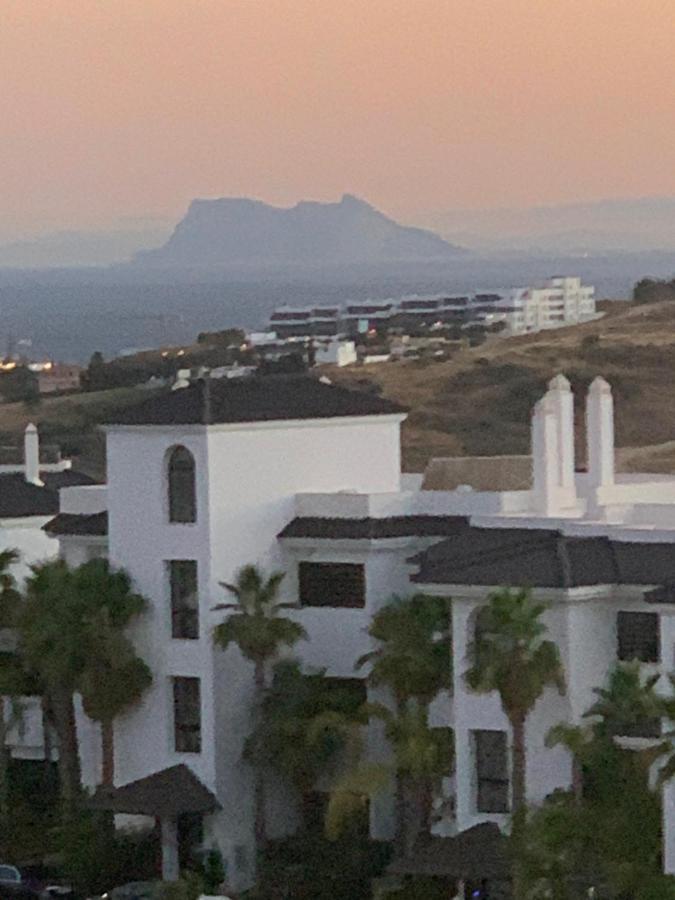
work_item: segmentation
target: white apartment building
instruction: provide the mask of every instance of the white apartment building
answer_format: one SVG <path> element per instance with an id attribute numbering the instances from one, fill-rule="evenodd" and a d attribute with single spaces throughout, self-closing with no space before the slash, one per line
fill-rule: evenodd
<path id="1" fill-rule="evenodd" d="M 128 571 L 151 607 L 133 632 L 139 651 L 154 671 L 154 683 L 139 706 L 118 721 L 115 733 L 117 790 L 110 801 L 118 812 L 161 816 L 163 823 L 165 876 L 177 875 L 177 833 L 185 813 L 202 817 L 204 846 L 221 849 L 233 887 L 246 886 L 253 877 L 253 808 L 251 772 L 241 756 L 249 726 L 252 670 L 234 647 L 225 652 L 213 646 L 212 629 L 223 614 L 212 609 L 224 597 L 220 586 L 247 562 L 287 572 L 282 591 L 310 637 L 294 649 L 305 667 L 323 667 L 331 678 L 355 678 L 354 661 L 372 647 L 366 630 L 373 613 L 393 596 L 420 591 L 451 597 L 454 690 L 434 703 L 431 724 L 454 728 L 456 769 L 450 786 L 455 800 L 437 832 L 451 837 L 485 821 L 507 827 L 510 800 L 509 727 L 496 696 L 470 693 L 463 678 L 478 611 L 492 589 L 526 586 L 549 604 L 545 619 L 565 665 L 567 689 L 562 697 L 550 690 L 539 700 L 527 724 L 527 795 L 532 804 L 572 782 L 571 760 L 566 750 L 544 746 L 548 729 L 561 721 L 578 722 L 618 658 L 636 656 L 665 676 L 675 664 L 675 476 L 616 474 L 614 466 L 613 408 L 610 386 L 596 378 L 587 398 L 587 472 L 575 467 L 573 405 L 569 383 L 559 375 L 535 409 L 532 421 L 532 484 L 517 490 L 420 491 L 420 478 L 401 476 L 399 434 L 405 412 L 390 402 L 307 378 L 276 377 L 197 384 L 141 403 L 107 426 L 108 487 L 78 487 L 62 491 L 62 511 L 48 526 L 73 564 L 100 552 Z M 270 776 L 267 814 L 272 837 L 296 828 L 298 800 L 286 786 Z M 376 838 L 391 838 L 394 827 L 392 796 L 379 796 L 371 804 L 371 834 Z M 665 868 L 675 873 L 675 786 L 665 790 Z M 371 754 L 386 754 L 386 747 L 373 735 Z"/>
<path id="2" fill-rule="evenodd" d="M 541 286 L 518 288 L 508 291 L 498 305 L 505 309 L 504 319 L 509 333 L 520 334 L 577 324 L 597 318 L 595 303 L 594 287 L 583 285 L 579 277 L 557 276 L 544 282 Z"/>

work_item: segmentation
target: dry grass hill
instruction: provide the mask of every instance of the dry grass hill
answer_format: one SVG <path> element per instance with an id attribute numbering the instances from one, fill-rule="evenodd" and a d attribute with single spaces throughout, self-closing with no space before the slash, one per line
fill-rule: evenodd
<path id="1" fill-rule="evenodd" d="M 437 362 L 427 360 L 379 364 L 366 369 L 333 371 L 333 379 L 375 389 L 407 406 L 411 411 L 403 432 L 405 468 L 411 471 L 420 471 L 430 456 L 457 455 L 494 455 L 529 452 L 529 411 L 553 375 L 564 371 L 576 393 L 580 437 L 583 429 L 582 397 L 590 381 L 599 373 L 611 382 L 615 393 L 617 445 L 622 448 L 619 458 L 622 468 L 675 472 L 675 303 L 633 306 L 618 302 L 606 304 L 604 318 L 579 326 L 508 339 L 497 338 L 476 348 L 459 350 L 449 361 Z M 578 462 L 583 466 L 583 438 L 578 449 Z"/>
<path id="2" fill-rule="evenodd" d="M 365 390 L 375 390 L 406 405 L 411 411 L 403 429 L 404 465 L 408 471 L 421 471 L 431 456 L 492 455 L 529 452 L 529 411 L 551 377 L 563 371 L 571 381 L 578 398 L 579 435 L 583 429 L 582 397 L 594 375 L 603 374 L 613 385 L 616 403 L 617 445 L 622 449 L 619 457 L 622 468 L 647 471 L 675 472 L 675 302 L 636 306 L 618 302 L 606 304 L 606 317 L 585 325 L 514 338 L 496 338 L 479 347 L 459 350 L 447 361 L 417 360 L 384 363 L 356 369 L 330 370 L 333 380 Z M 91 433 L 91 426 L 113 408 L 131 404 L 147 394 L 134 388 L 45 399 L 36 410 L 29 411 L 21 404 L 0 404 L 0 433 L 16 436 L 28 420 L 37 420 L 48 439 L 61 441 L 67 451 L 80 453 L 91 471 L 101 470 L 102 440 Z M 583 465 L 583 440 L 579 440 L 578 461 Z"/>

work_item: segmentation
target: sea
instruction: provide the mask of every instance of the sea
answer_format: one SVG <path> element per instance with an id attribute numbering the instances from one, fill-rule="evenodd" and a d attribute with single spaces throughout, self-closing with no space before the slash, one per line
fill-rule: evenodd
<path id="1" fill-rule="evenodd" d="M 102 352 L 106 358 L 143 349 L 190 343 L 202 331 L 235 327 L 263 329 L 270 312 L 278 305 L 336 304 L 369 299 L 399 298 L 407 295 L 488 291 L 532 284 L 552 275 L 580 275 L 586 283 L 595 284 L 597 299 L 629 299 L 633 284 L 643 276 L 671 277 L 675 276 L 675 252 L 627 253 L 592 256 L 511 255 L 485 256 L 465 254 L 451 261 L 380 266 L 321 267 L 306 269 L 147 270 L 135 265 L 77 269 L 0 269 L 0 357 L 11 351 L 35 360 L 46 358 L 84 364 L 95 350 Z"/>

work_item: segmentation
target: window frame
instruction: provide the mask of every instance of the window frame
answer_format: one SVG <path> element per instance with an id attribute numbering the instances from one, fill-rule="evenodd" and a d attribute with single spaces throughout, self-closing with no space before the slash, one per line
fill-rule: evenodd
<path id="1" fill-rule="evenodd" d="M 170 524 L 178 524 L 187 525 L 196 523 L 198 513 L 196 471 L 196 463 L 194 455 L 185 445 L 177 444 L 169 448 L 166 455 L 165 476 L 165 492 L 167 507 L 167 517 Z"/>
<path id="2" fill-rule="evenodd" d="M 361 562 L 303 560 L 298 563 L 298 600 L 301 608 L 358 609 L 364 609 L 366 605 L 366 577 L 365 564 Z M 343 602 L 335 602 L 335 594 L 327 590 L 325 595 L 331 599 L 325 601 L 316 599 L 317 587 L 318 577 L 312 585 L 313 575 L 317 576 L 320 569 L 323 573 L 327 584 L 331 579 L 328 573 L 330 569 L 343 570 L 344 575 L 349 570 L 356 577 L 354 584 L 350 586 L 356 589 L 350 597 L 349 592 L 345 589 Z"/>
<path id="3" fill-rule="evenodd" d="M 661 651 L 660 618 L 658 613 L 650 611 L 638 610 L 618 610 L 616 617 L 616 647 L 617 659 L 624 662 L 635 660 L 648 664 L 659 664 L 661 660 Z M 624 628 L 630 629 L 629 620 L 632 620 L 634 629 L 638 621 L 645 623 L 649 622 L 653 623 L 654 632 L 646 641 L 643 634 L 625 635 Z"/>
<path id="4" fill-rule="evenodd" d="M 476 811 L 481 814 L 494 815 L 508 814 L 511 809 L 511 781 L 509 769 L 508 740 L 508 735 L 506 731 L 498 729 L 474 729 L 471 734 L 474 764 L 475 800 Z M 482 757 L 480 745 L 482 736 L 499 736 L 503 742 L 503 775 L 481 774 L 481 768 Z M 499 802 L 490 802 L 484 798 L 482 786 L 492 790 L 503 791 L 503 797 L 500 796 Z"/>
<path id="5" fill-rule="evenodd" d="M 202 749 L 202 723 L 201 692 L 201 678 L 194 676 L 171 676 L 171 689 L 173 732 L 173 744 L 174 752 L 181 753 L 200 754 Z M 179 712 L 185 710 L 191 703 L 197 711 L 196 722 L 184 721 L 190 717 L 179 716 Z M 196 688 L 196 697 L 181 697 L 179 693 L 189 685 Z"/>
<path id="6" fill-rule="evenodd" d="M 171 559 L 165 561 L 167 572 L 171 635 L 172 640 L 198 640 L 200 636 L 199 581 L 199 570 L 198 561 L 193 559 Z M 178 573 L 183 566 L 189 566 L 193 569 L 194 577 L 194 589 L 193 594 L 195 602 L 193 607 L 184 602 L 191 592 L 181 592 Z M 194 617 L 193 628 L 185 626 L 184 619 L 189 618 L 191 613 Z"/>

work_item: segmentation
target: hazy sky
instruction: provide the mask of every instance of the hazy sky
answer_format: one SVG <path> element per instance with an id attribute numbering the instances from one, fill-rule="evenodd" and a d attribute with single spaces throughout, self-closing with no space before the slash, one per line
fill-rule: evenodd
<path id="1" fill-rule="evenodd" d="M 247 195 L 287 205 L 301 198 L 334 199 L 346 191 L 363 196 L 387 212 L 405 218 L 432 209 L 540 204 L 619 196 L 675 194 L 675 0 L 0 0 L 0 231 L 15 231 L 107 223 L 126 216 L 178 217 L 193 196 Z"/>

